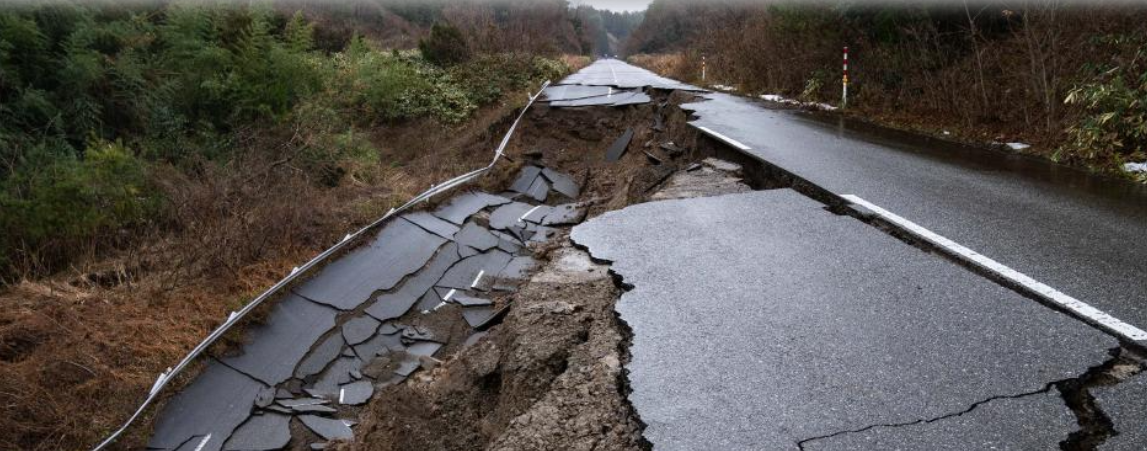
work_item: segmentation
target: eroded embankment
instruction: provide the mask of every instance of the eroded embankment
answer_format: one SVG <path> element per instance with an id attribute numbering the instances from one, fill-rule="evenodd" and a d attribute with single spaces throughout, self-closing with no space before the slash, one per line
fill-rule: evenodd
<path id="1" fill-rule="evenodd" d="M 508 306 L 504 317 L 479 338 L 436 357 L 441 359 L 403 384 L 385 387 L 361 413 L 354 441 L 336 445 L 341 449 L 649 449 L 644 425 L 629 401 L 630 390 L 627 369 L 632 333 L 613 308 L 627 286 L 624 280 L 574 246 L 563 233 L 550 243 L 534 249 L 534 257 L 543 262 L 541 270 L 503 302 Z M 580 201 L 588 202 L 591 216 L 645 201 L 721 195 L 759 189 L 790 187 L 816 199 L 815 189 L 754 159 L 697 134 L 685 125 L 686 114 L 672 105 L 658 106 L 663 100 L 681 100 L 682 94 L 658 95 L 653 105 L 623 108 L 541 109 L 532 113 L 515 160 L 568 171 L 584 184 Z M 876 424 L 804 436 L 790 444 L 800 448 L 846 446 L 849 440 L 886 431 L 893 435 L 961 425 L 972 428 L 987 415 L 1006 414 L 1016 403 L 1061 398 L 1080 427 L 1060 444 L 1064 449 L 1093 449 L 1116 431 L 1089 391 L 1115 382 L 1138 370 L 1140 363 L 1134 356 L 1122 353 L 1079 377 L 1047 382 L 1035 391 L 987 397 L 953 413 L 894 424 Z M 615 138 L 631 128 L 635 131 L 632 146 L 619 162 L 605 162 L 602 155 Z M 717 155 L 744 164 L 743 168 L 716 159 L 693 165 L 706 155 Z"/>
<path id="2" fill-rule="evenodd" d="M 541 269 L 505 302 L 509 307 L 504 319 L 477 339 L 430 370 L 413 376 L 407 383 L 385 388 L 364 411 L 354 442 L 340 444 L 341 449 L 387 450 L 392 449 L 648 449 L 642 435 L 643 426 L 629 404 L 624 365 L 628 362 L 629 332 L 613 311 L 623 285 L 608 274 L 607 267 L 594 263 L 564 235 L 536 249 L 533 256 L 544 262 Z M 532 113 L 520 139 L 523 151 L 513 156 L 527 163 L 566 170 L 583 182 L 581 200 L 589 203 L 590 216 L 653 198 L 683 197 L 749 190 L 732 172 L 739 169 L 716 162 L 694 165 L 696 133 L 685 124 L 686 116 L 673 105 L 684 97 L 659 93 L 652 104 L 617 108 L 541 109 Z M 619 161 L 605 161 L 604 152 L 627 129 L 634 131 L 632 143 Z"/>

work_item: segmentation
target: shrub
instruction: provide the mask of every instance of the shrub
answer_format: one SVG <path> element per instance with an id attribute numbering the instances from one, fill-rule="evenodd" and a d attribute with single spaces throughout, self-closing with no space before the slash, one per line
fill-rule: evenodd
<path id="1" fill-rule="evenodd" d="M 436 23 L 432 26 L 429 36 L 419 41 L 419 49 L 425 59 L 430 62 L 441 67 L 445 67 L 465 62 L 471 58 L 471 52 L 460 30 L 452 25 L 443 23 Z"/>
<path id="2" fill-rule="evenodd" d="M 1091 82 L 1083 83 L 1070 90 L 1064 102 L 1082 107 L 1083 113 L 1078 122 L 1068 128 L 1069 141 L 1052 156 L 1057 160 L 1065 161 L 1097 163 L 1117 168 L 1126 162 L 1147 160 L 1147 64 L 1137 62 L 1147 59 L 1147 53 L 1140 44 L 1136 49 L 1131 64 L 1117 64 L 1112 67 L 1098 69 Z"/>
<path id="3" fill-rule="evenodd" d="M 146 166 L 119 142 L 94 142 L 86 148 L 82 159 L 71 158 L 63 151 L 44 145 L 33 148 L 28 162 L 4 182 L 0 196 L 0 254 L 10 259 L 19 253 L 25 264 L 44 265 L 69 257 L 74 251 L 72 245 L 78 241 L 143 222 L 158 209 L 160 200 L 148 186 Z"/>

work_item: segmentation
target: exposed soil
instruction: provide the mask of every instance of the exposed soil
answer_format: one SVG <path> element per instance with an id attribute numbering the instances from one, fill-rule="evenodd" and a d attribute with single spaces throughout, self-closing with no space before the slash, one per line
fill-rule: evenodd
<path id="1" fill-rule="evenodd" d="M 505 321 L 480 340 L 434 371 L 383 391 L 369 407 L 355 443 L 344 445 L 344 449 L 391 450 L 410 449 L 466 450 L 471 449 L 641 449 L 640 427 L 619 389 L 624 337 L 612 311 L 619 293 L 603 266 L 590 266 L 588 278 L 571 274 L 566 281 L 531 282 L 515 295 Z M 546 268 L 551 277 L 562 277 L 563 270 Z M 588 256 L 579 257 L 589 266 Z"/>
<path id="2" fill-rule="evenodd" d="M 642 436 L 643 425 L 625 398 L 628 393 L 624 364 L 628 361 L 629 331 L 613 310 L 622 290 L 604 265 L 595 264 L 563 234 L 534 255 L 547 264 L 506 301 L 510 309 L 504 320 L 470 346 L 460 350 L 431 371 L 416 376 L 403 385 L 388 387 L 373 399 L 363 414 L 354 443 L 340 443 L 338 449 L 363 450 L 433 449 L 442 450 L 594 450 L 637 450 L 650 448 Z M 627 108 L 595 108 L 537 111 L 523 135 L 525 157 L 581 176 L 585 183 L 582 199 L 594 202 L 591 215 L 655 198 L 686 197 L 747 191 L 738 166 L 712 159 L 695 166 L 687 164 L 697 152 L 692 145 L 698 138 L 684 126 L 685 115 L 671 106 L 664 110 L 669 116 L 661 133 L 652 129 L 656 104 Z M 604 162 L 604 149 L 628 126 L 636 131 L 629 153 L 618 162 Z M 672 140 L 681 147 L 668 146 L 669 152 L 659 145 Z M 643 152 L 648 150 L 660 163 Z"/>
<path id="3" fill-rule="evenodd" d="M 305 237 L 234 270 L 211 269 L 204 259 L 173 270 L 169 265 L 188 237 L 163 237 L 127 254 L 88 262 L 84 266 L 48 279 L 14 285 L 0 296 L 0 448 L 37 450 L 88 449 L 120 424 L 142 400 L 158 374 L 176 362 L 231 312 L 302 262 L 400 201 L 442 179 L 486 163 L 494 146 L 512 120 L 513 104 L 488 110 L 464 129 L 429 133 L 418 123 L 403 131 L 380 132 L 374 138 L 389 161 L 402 162 L 381 172 L 379 181 L 364 180 L 331 191 L 322 199 L 309 199 L 288 227 L 307 226 L 288 235 Z M 628 410 L 619 384 L 625 334 L 611 311 L 618 294 L 612 281 L 604 278 L 589 281 L 532 283 L 506 302 L 515 306 L 482 344 L 408 384 L 390 388 L 368 406 L 358 446 L 399 448 L 420 443 L 432 449 L 519 448 L 611 448 L 640 447 L 640 425 Z M 655 103 L 621 108 L 550 109 L 536 104 L 510 144 L 508 161 L 478 183 L 481 190 L 504 186 L 526 160 L 575 175 L 583 186 L 581 200 L 590 202 L 589 216 L 641 201 L 689 159 L 697 138 L 681 110 L 660 103 L 681 103 L 685 95 L 655 94 Z M 146 440 L 153 417 L 163 404 L 161 399 L 112 449 L 139 449 Z M 629 126 L 635 130 L 633 142 L 620 162 L 604 162 L 605 149 Z M 460 362 L 497 364 L 476 379 Z M 190 367 L 165 392 L 169 397 L 198 372 Z M 243 331 L 237 329 L 212 354 L 226 353 Z M 669 154 L 658 145 L 671 140 L 687 151 Z M 257 235 L 262 228 L 251 215 L 244 233 Z M 663 127 L 654 131 L 654 114 L 663 111 Z M 442 355 L 454 355 L 462 346 L 454 342 Z M 536 255 L 545 261 L 554 249 L 539 249 Z"/>

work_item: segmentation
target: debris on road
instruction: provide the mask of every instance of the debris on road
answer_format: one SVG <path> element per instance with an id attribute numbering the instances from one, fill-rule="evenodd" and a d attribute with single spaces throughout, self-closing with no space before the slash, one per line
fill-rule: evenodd
<path id="1" fill-rule="evenodd" d="M 572 225 L 585 216 L 584 204 L 535 205 L 483 193 L 464 193 L 433 212 L 416 212 L 403 215 L 384 227 L 373 240 L 335 260 L 274 305 L 264 322 L 247 333 L 247 341 L 236 354 L 221 357 L 162 409 L 149 448 L 174 450 L 193 440 L 199 450 L 232 449 L 231 441 L 251 449 L 279 449 L 291 441 L 324 447 L 328 441 L 353 439 L 352 420 L 379 389 L 399 384 L 420 369 L 437 366 L 434 356 L 445 348 L 455 349 L 478 329 L 485 328 L 536 264 L 528 243 L 543 243 L 557 231 L 549 226 Z M 528 164 L 510 190 L 513 198 L 524 195 L 539 201 L 554 198 L 576 198 L 581 189 L 568 174 Z M 298 418 L 306 428 L 289 428 L 292 416 Z"/>
<path id="2" fill-rule="evenodd" d="M 616 139 L 606 152 L 606 157 L 607 161 L 618 161 L 625 153 L 634 135 L 634 130 L 631 128 L 626 130 L 623 134 Z"/>

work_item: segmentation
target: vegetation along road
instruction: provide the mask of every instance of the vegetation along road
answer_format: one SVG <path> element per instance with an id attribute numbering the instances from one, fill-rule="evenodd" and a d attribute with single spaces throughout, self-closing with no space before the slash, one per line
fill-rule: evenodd
<path id="1" fill-rule="evenodd" d="M 611 0 L 53 1 L 0 4 L 0 449 L 292 450 L 1005 449 L 1135 450 L 1147 448 L 1147 51 L 1147 7 L 1126 3 L 829 3 L 785 1 Z"/>

